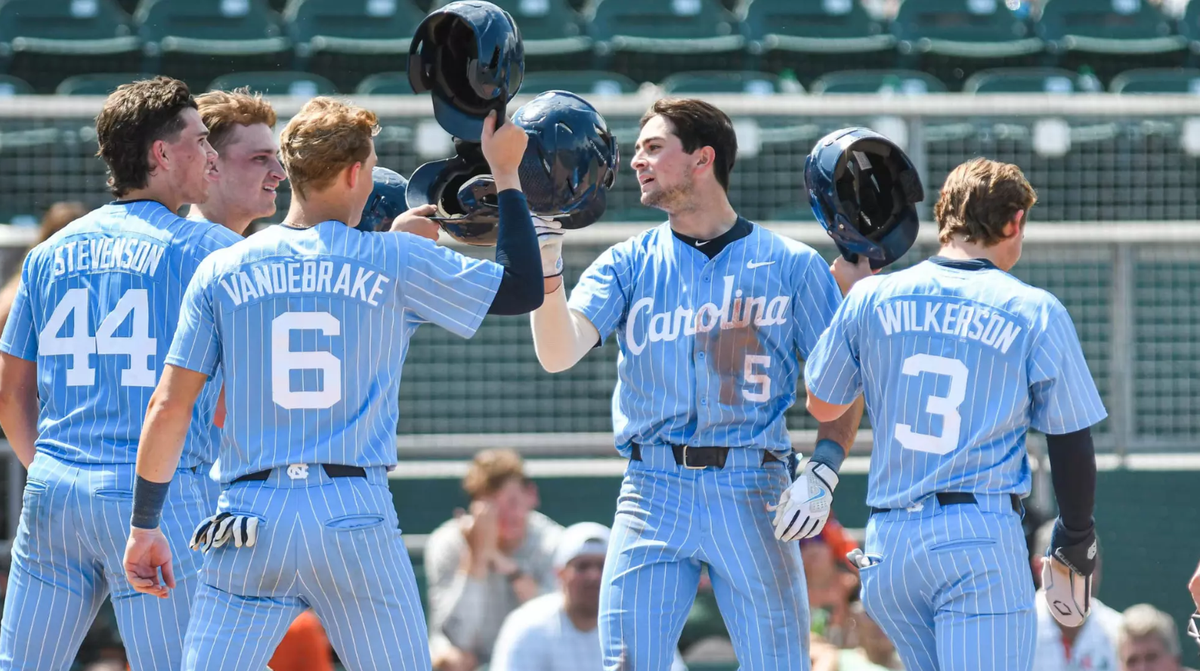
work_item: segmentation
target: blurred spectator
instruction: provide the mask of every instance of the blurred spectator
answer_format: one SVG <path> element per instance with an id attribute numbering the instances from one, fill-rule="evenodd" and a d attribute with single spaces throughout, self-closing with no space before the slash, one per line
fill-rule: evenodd
<path id="1" fill-rule="evenodd" d="M 91 663 L 84 667 L 83 671 L 126 671 L 128 665 L 117 660 L 104 660 Z"/>
<path id="2" fill-rule="evenodd" d="M 1051 614 L 1043 593 L 1040 588 L 1034 600 L 1037 613 L 1037 632 L 1034 668 L 1040 671 L 1064 671 L 1106 669 L 1114 669 L 1118 666 L 1116 645 L 1121 615 L 1093 596 L 1091 613 L 1081 627 L 1071 628 L 1061 625 Z M 1052 519 L 1040 527 L 1030 548 L 1031 564 L 1040 587 L 1042 560 L 1051 540 L 1054 524 Z M 1101 557 L 1098 552 L 1092 580 L 1092 594 L 1099 591 L 1102 569 Z"/>
<path id="3" fill-rule="evenodd" d="M 1195 572 L 1189 583 L 1189 590 L 1195 604 L 1198 612 L 1200 612 L 1200 564 L 1198 564 Z"/>
<path id="4" fill-rule="evenodd" d="M 1126 609 L 1121 617 L 1117 640 L 1117 647 L 1121 671 L 1192 671 L 1183 669 L 1181 658 L 1181 646 L 1178 628 L 1170 616 L 1148 604 L 1139 604 Z"/>
<path id="5" fill-rule="evenodd" d="M 469 512 L 456 511 L 455 518 L 444 523 L 431 535 L 426 549 L 431 647 L 434 668 L 443 671 L 468 671 L 488 662 L 503 619 L 521 604 L 558 588 L 553 566 L 553 555 L 563 528 L 534 509 L 537 503 L 536 488 L 525 475 L 522 458 L 512 450 L 488 450 L 477 454 L 462 484 L 471 501 Z"/>
<path id="6" fill-rule="evenodd" d="M 840 649 L 818 634 L 813 634 L 810 644 L 810 653 L 812 661 L 812 671 L 891 671 L 904 669 L 894 647 L 883 632 L 866 613 L 860 601 L 850 606 L 851 621 L 858 644 L 856 648 Z"/>
<path id="7" fill-rule="evenodd" d="M 812 633 L 836 647 L 846 645 L 846 635 L 850 625 L 850 602 L 859 585 L 857 574 L 846 559 L 846 554 L 858 546 L 832 514 L 818 537 L 799 541 L 806 580 L 810 612 L 810 625 Z"/>
<path id="8" fill-rule="evenodd" d="M 289 628 L 268 665 L 272 671 L 334 671 L 333 658 L 331 645 L 319 619 L 312 610 L 307 610 L 299 615 Z"/>
<path id="9" fill-rule="evenodd" d="M 87 210 L 82 203 L 72 202 L 58 202 L 51 206 L 44 215 L 40 224 L 38 238 L 35 244 L 43 242 L 70 223 L 86 214 Z M 15 266 L 15 270 L 7 282 L 0 290 L 0 332 L 4 328 L 15 298 L 20 278 L 20 269 L 24 259 L 24 254 Z"/>
<path id="10" fill-rule="evenodd" d="M 601 582 L 610 529 L 597 523 L 585 522 L 566 528 L 554 556 L 554 564 L 561 586 L 559 591 L 533 599 L 510 613 L 500 631 L 488 671 L 598 671 L 604 667 L 597 624 Z M 676 655 L 673 670 L 684 671 L 682 660 Z"/>

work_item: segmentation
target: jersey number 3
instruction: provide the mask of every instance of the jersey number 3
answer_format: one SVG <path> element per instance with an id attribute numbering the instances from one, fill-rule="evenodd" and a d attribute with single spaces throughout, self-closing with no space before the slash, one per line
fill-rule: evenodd
<path id="1" fill-rule="evenodd" d="M 57 305 L 39 336 L 39 354 L 46 356 L 66 355 L 71 357 L 66 374 L 66 386 L 91 386 L 95 384 L 95 370 L 91 365 L 90 354 L 130 356 L 130 367 L 121 372 L 120 384 L 124 387 L 154 387 L 156 383 L 156 371 L 150 367 L 149 358 L 157 353 L 157 339 L 151 336 L 148 294 L 147 289 L 130 289 L 125 292 L 109 314 L 101 321 L 94 337 L 89 334 L 89 303 L 87 289 L 75 288 L 67 291 Z M 131 316 L 132 322 L 129 336 L 115 336 L 116 329 Z M 61 337 L 57 335 L 71 319 L 73 335 Z"/>
<path id="2" fill-rule="evenodd" d="M 342 362 L 328 351 L 295 351 L 290 348 L 290 335 L 293 330 L 318 331 L 325 336 L 340 336 L 340 321 L 329 312 L 286 312 L 276 317 L 272 322 L 271 332 L 272 382 L 272 399 L 278 405 L 289 410 L 330 408 L 341 399 L 342 375 Z M 316 370 L 321 372 L 321 391 L 293 391 L 291 387 L 291 372 L 305 370 Z"/>
<path id="3" fill-rule="evenodd" d="M 925 407 L 925 412 L 942 417 L 942 431 L 940 436 L 918 433 L 908 424 L 897 424 L 893 433 L 903 448 L 940 455 L 944 455 L 954 450 L 958 445 L 961 427 L 961 416 L 957 410 L 965 399 L 969 371 L 964 363 L 956 359 L 928 354 L 916 354 L 904 360 L 902 370 L 903 375 L 915 376 L 926 373 L 949 376 L 951 381 L 947 396 L 930 396 Z"/>

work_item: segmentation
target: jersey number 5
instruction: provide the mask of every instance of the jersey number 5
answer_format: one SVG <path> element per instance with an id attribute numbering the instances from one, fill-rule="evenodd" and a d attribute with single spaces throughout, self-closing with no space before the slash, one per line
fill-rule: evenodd
<path id="1" fill-rule="evenodd" d="M 125 292 L 109 314 L 101 321 L 94 337 L 89 334 L 89 303 L 87 289 L 75 288 L 67 291 L 55 308 L 46 325 L 39 334 L 39 354 L 46 356 L 66 355 L 71 357 L 66 374 L 66 386 L 91 386 L 95 384 L 95 370 L 91 365 L 89 354 L 130 356 L 131 366 L 121 373 L 120 385 L 124 387 L 153 387 L 156 383 L 156 371 L 150 367 L 149 358 L 157 353 L 157 339 L 151 336 L 148 294 L 147 289 L 130 289 Z M 118 337 L 113 335 L 118 327 L 125 322 L 132 315 L 131 335 Z M 61 337 L 57 335 L 71 318 L 73 335 Z"/>
<path id="2" fill-rule="evenodd" d="M 943 417 L 941 436 L 937 436 L 915 432 L 908 424 L 897 424 L 893 433 L 903 448 L 940 455 L 948 454 L 957 447 L 960 435 L 961 419 L 958 409 L 965 397 L 969 371 L 964 363 L 956 359 L 928 354 L 916 354 L 905 359 L 902 369 L 904 375 L 917 376 L 922 373 L 950 376 L 951 382 L 947 396 L 930 396 L 925 407 L 926 412 Z"/>
<path id="3" fill-rule="evenodd" d="M 306 409 L 328 409 L 341 400 L 342 372 L 341 361 L 328 351 L 293 351 L 290 347 L 290 335 L 293 330 L 318 331 L 327 336 L 340 336 L 340 321 L 329 312 L 286 312 L 276 317 L 272 322 L 271 334 L 272 380 L 272 399 L 278 405 L 289 410 Z M 291 371 L 317 370 L 321 372 L 321 389 L 317 391 L 292 391 L 291 386 Z"/>

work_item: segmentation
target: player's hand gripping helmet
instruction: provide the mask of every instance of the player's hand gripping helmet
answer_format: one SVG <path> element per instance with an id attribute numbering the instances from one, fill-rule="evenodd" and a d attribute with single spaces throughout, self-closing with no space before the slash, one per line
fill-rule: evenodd
<path id="1" fill-rule="evenodd" d="M 506 105 L 519 91 L 523 79 L 524 59 L 523 44 L 518 28 L 510 15 L 492 3 L 480 0 L 463 0 L 448 4 L 429 13 L 417 28 L 411 42 L 408 69 L 410 83 L 415 93 L 431 92 L 435 119 L 452 136 L 471 142 L 480 142 L 482 134 L 483 121 L 493 109 L 501 123 L 506 116 Z"/>
<path id="2" fill-rule="evenodd" d="M 372 174 L 374 184 L 372 193 L 364 207 L 357 229 L 366 232 L 387 231 L 395 218 L 407 210 L 406 195 L 408 180 L 398 173 L 387 168 L 376 166 Z"/>
<path id="3" fill-rule="evenodd" d="M 517 110 L 512 122 L 525 130 L 528 140 L 519 170 L 520 181 L 531 213 L 539 217 L 557 219 L 566 229 L 578 229 L 595 223 L 605 211 L 607 190 L 612 187 L 619 164 L 617 145 L 602 116 L 582 98 L 568 92 L 552 91 L 539 96 Z M 411 176 L 406 203 L 411 208 L 432 203 L 438 207 L 433 217 L 450 237 L 467 244 L 489 246 L 496 243 L 499 221 L 496 187 L 479 144 L 458 141 L 456 157 L 424 164 Z"/>
<path id="4" fill-rule="evenodd" d="M 592 105 L 577 95 L 563 91 L 550 91 L 540 95 L 518 109 L 513 118 L 514 123 L 524 128 L 529 139 L 520 167 L 520 180 L 531 212 L 538 217 L 558 219 L 564 229 L 579 229 L 593 224 L 604 214 L 608 190 L 613 186 L 619 163 L 618 146 L 604 119 Z"/>
<path id="5" fill-rule="evenodd" d="M 919 225 L 915 204 L 924 200 L 924 193 L 919 174 L 910 160 L 896 144 L 882 135 L 866 128 L 855 127 L 838 130 L 821 139 L 806 159 L 805 168 L 806 188 L 814 214 L 848 261 L 857 262 L 858 255 L 866 256 L 874 269 L 885 267 L 903 256 L 915 241 Z"/>
<path id="6" fill-rule="evenodd" d="M 435 205 L 437 211 L 429 218 L 437 222 L 449 236 L 460 242 L 480 246 L 495 245 L 498 234 L 499 213 L 496 187 L 480 145 L 460 141 L 456 143 L 457 152 L 454 157 L 427 163 L 419 167 L 410 178 L 405 201 L 409 209 L 431 204 Z"/>

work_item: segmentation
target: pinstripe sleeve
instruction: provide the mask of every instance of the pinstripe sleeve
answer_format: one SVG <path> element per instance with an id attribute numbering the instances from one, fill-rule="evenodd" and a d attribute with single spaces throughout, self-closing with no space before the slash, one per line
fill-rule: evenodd
<path id="1" fill-rule="evenodd" d="M 210 375 L 214 374 L 220 361 L 220 343 L 216 326 L 212 290 L 215 265 L 210 258 L 201 264 L 185 292 L 180 310 L 179 322 L 165 363 Z"/>
<path id="2" fill-rule="evenodd" d="M 860 307 L 865 292 L 860 289 L 849 294 L 837 310 L 828 329 L 822 334 L 806 361 L 804 374 L 806 386 L 819 399 L 835 405 L 850 404 L 861 393 L 862 385 L 859 354 L 861 329 L 859 319 Z"/>
<path id="3" fill-rule="evenodd" d="M 31 253 L 24 262 L 18 287 L 9 316 L 0 339 L 0 351 L 28 361 L 36 361 L 38 349 L 38 336 L 33 313 L 33 308 L 28 288 L 37 284 L 32 281 L 34 273 L 35 254 Z"/>
<path id="4" fill-rule="evenodd" d="M 628 243 L 622 243 L 607 250 L 592 263 L 583 274 L 571 293 L 569 307 L 586 317 L 596 328 L 600 335 L 601 343 L 605 340 L 625 315 L 628 305 L 632 271 Z"/>
<path id="5" fill-rule="evenodd" d="M 1084 356 L 1075 328 L 1068 312 L 1059 302 L 1055 301 L 1051 308 L 1044 331 L 1038 335 L 1031 350 L 1028 366 L 1028 376 L 1031 387 L 1031 427 L 1046 434 L 1066 434 L 1092 426 L 1104 419 L 1107 415 Z"/>
<path id="6" fill-rule="evenodd" d="M 471 258 L 418 236 L 394 233 L 402 251 L 402 280 L 399 288 L 404 305 L 422 319 L 438 325 L 463 338 L 471 338 L 476 332 L 493 301 L 503 276 L 503 267 L 492 261 Z"/>
<path id="7" fill-rule="evenodd" d="M 802 359 L 807 359 L 822 333 L 826 330 L 842 301 L 841 292 L 828 266 L 820 256 L 814 252 L 810 252 L 805 260 L 799 264 L 794 310 L 797 320 L 797 347 Z"/>

